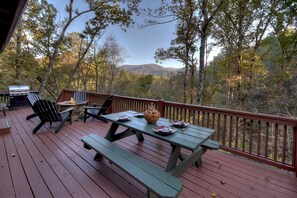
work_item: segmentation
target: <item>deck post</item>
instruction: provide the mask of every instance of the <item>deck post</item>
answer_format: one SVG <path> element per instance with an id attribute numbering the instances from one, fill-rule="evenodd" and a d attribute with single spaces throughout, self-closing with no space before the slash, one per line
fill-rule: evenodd
<path id="1" fill-rule="evenodd" d="M 295 170 L 296 178 L 297 176 L 297 127 L 293 127 L 293 147 L 292 160 L 292 164 Z"/>
<path id="2" fill-rule="evenodd" d="M 160 100 L 158 100 L 158 111 L 160 112 L 160 116 L 163 117 L 164 117 L 164 100 L 162 99 Z"/>

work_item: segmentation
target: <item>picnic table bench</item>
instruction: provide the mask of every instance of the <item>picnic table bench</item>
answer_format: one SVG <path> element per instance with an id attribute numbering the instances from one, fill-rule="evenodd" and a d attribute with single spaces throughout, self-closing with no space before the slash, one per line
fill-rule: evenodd
<path id="1" fill-rule="evenodd" d="M 103 156 L 109 160 L 112 163 L 116 165 L 128 174 L 138 181 L 147 188 L 147 197 L 177 197 L 182 190 L 182 184 L 178 178 L 146 161 L 127 150 L 118 146 L 114 143 L 107 140 L 105 138 L 95 134 L 91 134 L 83 137 L 82 142 L 84 143 L 84 147 L 88 149 L 93 149 L 98 153 L 95 157 L 96 160 Z"/>
<path id="2" fill-rule="evenodd" d="M 214 150 L 218 150 L 220 147 L 220 143 L 216 141 L 212 140 L 208 140 L 202 144 L 202 147 L 207 149 Z"/>

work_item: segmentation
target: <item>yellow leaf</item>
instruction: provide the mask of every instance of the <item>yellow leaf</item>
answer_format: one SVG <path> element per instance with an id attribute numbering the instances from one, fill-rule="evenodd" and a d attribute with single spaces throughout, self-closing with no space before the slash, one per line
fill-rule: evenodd
<path id="1" fill-rule="evenodd" d="M 270 181 L 270 179 L 267 175 L 265 178 L 266 181 Z"/>
<path id="2" fill-rule="evenodd" d="M 211 197 L 217 197 L 217 194 L 214 192 L 212 192 L 210 193 Z"/>

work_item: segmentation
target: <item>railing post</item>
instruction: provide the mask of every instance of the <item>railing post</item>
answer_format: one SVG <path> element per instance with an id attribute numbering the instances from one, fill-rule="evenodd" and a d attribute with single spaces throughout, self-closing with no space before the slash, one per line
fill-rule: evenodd
<path id="1" fill-rule="evenodd" d="M 297 127 L 293 127 L 293 151 L 292 156 L 293 160 L 292 158 L 293 167 L 295 168 L 295 173 L 297 178 Z"/>
<path id="2" fill-rule="evenodd" d="M 108 113 L 113 113 L 113 106 L 114 102 L 112 102 L 110 106 L 109 105 Z M 116 100 L 116 96 L 113 96 L 113 101 L 115 101 Z M 108 97 L 107 95 L 106 100 Z"/>
<path id="3" fill-rule="evenodd" d="M 161 117 L 164 117 L 164 100 L 162 99 L 160 100 L 158 100 L 158 110 L 160 113 Z"/>

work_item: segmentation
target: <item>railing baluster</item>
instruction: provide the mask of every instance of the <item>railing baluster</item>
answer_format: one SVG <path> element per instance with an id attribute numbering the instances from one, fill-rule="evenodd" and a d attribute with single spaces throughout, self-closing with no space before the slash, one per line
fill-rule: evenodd
<path id="1" fill-rule="evenodd" d="M 287 142 L 287 125 L 284 125 L 283 144 L 282 160 L 282 163 L 285 163 L 286 161 L 286 156 Z"/>
<path id="2" fill-rule="evenodd" d="M 250 123 L 249 138 L 249 152 L 251 155 L 252 151 L 253 145 L 252 147 L 253 139 L 253 121 L 251 118 Z"/>
<path id="3" fill-rule="evenodd" d="M 235 140 L 235 148 L 237 151 L 238 147 L 238 140 L 239 126 L 239 117 L 236 117 L 236 125 Z"/>
<path id="4" fill-rule="evenodd" d="M 233 124 L 233 116 L 230 116 L 229 119 L 230 119 L 229 122 L 229 146 L 231 149 L 232 143 L 232 138 Z"/>
<path id="5" fill-rule="evenodd" d="M 216 122 L 215 117 L 215 113 L 212 113 L 212 129 L 215 129 L 215 120 Z"/>
<path id="6" fill-rule="evenodd" d="M 226 133 L 227 127 L 226 128 L 227 119 L 227 115 L 224 115 L 224 122 L 223 135 L 223 145 L 225 146 L 226 137 Z"/>
<path id="7" fill-rule="evenodd" d="M 243 126 L 243 138 L 242 142 L 243 140 L 242 144 L 243 146 L 242 147 L 242 151 L 245 152 L 245 148 L 246 136 L 246 118 L 244 118 L 243 123 L 244 121 Z"/>
<path id="8" fill-rule="evenodd" d="M 277 147 L 278 143 L 277 145 L 278 137 L 278 124 L 275 124 L 274 137 L 274 157 L 273 158 L 276 162 L 277 160 L 277 152 L 278 154 L 277 150 Z"/>
<path id="9" fill-rule="evenodd" d="M 269 135 L 269 122 L 266 122 L 266 126 L 265 141 L 265 158 L 268 158 L 268 149 Z"/>
<path id="10" fill-rule="evenodd" d="M 222 115 L 218 114 L 217 125 L 217 141 L 221 142 L 220 141 L 220 122 L 221 118 L 220 120 L 221 116 Z"/>
<path id="11" fill-rule="evenodd" d="M 205 124 L 205 112 L 203 110 L 202 115 L 202 122 L 201 126 L 203 126 L 204 128 Z"/>
<path id="12" fill-rule="evenodd" d="M 258 145 L 257 150 L 257 155 L 260 156 L 261 144 L 261 121 L 258 121 L 258 143 L 257 147 Z"/>
<path id="13" fill-rule="evenodd" d="M 293 146 L 292 157 L 292 164 L 296 172 L 296 176 L 297 176 L 297 171 L 296 171 L 297 169 L 297 128 L 295 125 L 293 128 L 293 143 L 292 148 Z"/>
<path id="14" fill-rule="evenodd" d="M 207 122 L 206 127 L 209 128 L 209 123 L 210 125 L 209 121 L 210 123 L 210 114 L 211 113 L 207 112 Z"/>

